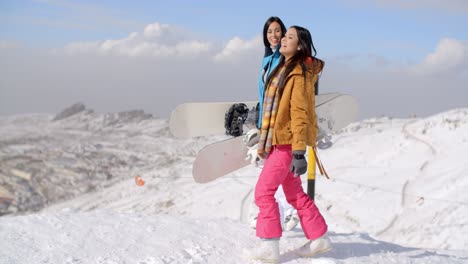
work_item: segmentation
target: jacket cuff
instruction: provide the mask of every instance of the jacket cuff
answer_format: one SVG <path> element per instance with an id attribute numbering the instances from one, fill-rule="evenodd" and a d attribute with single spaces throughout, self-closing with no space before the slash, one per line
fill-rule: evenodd
<path id="1" fill-rule="evenodd" d="M 305 154 L 306 148 L 307 147 L 305 142 L 297 142 L 292 144 L 292 148 L 293 152 L 298 151 L 303 151 Z"/>

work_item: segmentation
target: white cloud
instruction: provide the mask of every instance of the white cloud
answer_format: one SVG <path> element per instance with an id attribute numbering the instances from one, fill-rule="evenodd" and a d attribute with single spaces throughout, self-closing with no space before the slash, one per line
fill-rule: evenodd
<path id="1" fill-rule="evenodd" d="M 106 40 L 93 42 L 77 42 L 68 44 L 64 50 L 69 54 L 91 54 L 114 55 L 133 57 L 145 56 L 162 57 L 174 56 L 185 57 L 195 57 L 210 51 L 213 45 L 212 43 L 193 39 L 190 39 L 190 33 L 179 28 L 166 24 L 154 23 L 146 26 L 142 32 L 134 32 L 129 34 L 128 37 L 121 39 Z"/>
<path id="2" fill-rule="evenodd" d="M 146 25 L 142 32 L 134 32 L 129 34 L 126 38 L 105 40 L 92 42 L 76 42 L 66 45 L 64 49 L 67 54 L 87 54 L 114 55 L 132 57 L 143 57 L 147 56 L 156 57 L 174 57 L 193 58 L 201 56 L 207 56 L 217 62 L 230 62 L 239 61 L 252 54 L 260 54 L 263 46 L 260 35 L 247 41 L 236 36 L 228 41 L 226 45 L 222 48 L 212 42 L 199 40 L 192 36 L 192 33 L 178 27 L 166 24 L 156 23 Z"/>
<path id="3" fill-rule="evenodd" d="M 250 40 L 244 40 L 238 37 L 235 37 L 228 41 L 223 50 L 214 56 L 214 61 L 237 61 L 237 58 L 241 56 L 245 53 L 249 53 L 252 51 L 257 53 L 255 54 L 260 54 L 261 50 L 261 47 L 263 47 L 261 36 L 260 35 Z"/>
<path id="4" fill-rule="evenodd" d="M 468 43 L 464 42 L 454 39 L 449 38 L 445 38 L 440 40 L 434 52 L 427 55 L 423 62 L 415 66 L 412 70 L 417 73 L 422 74 L 441 74 L 453 72 L 459 72 L 467 69 L 468 63 Z"/>
<path id="5" fill-rule="evenodd" d="M 147 38 L 159 37 L 165 33 L 171 32 L 170 31 L 170 26 L 166 24 L 154 23 L 146 26 L 143 32 L 144 36 Z"/>

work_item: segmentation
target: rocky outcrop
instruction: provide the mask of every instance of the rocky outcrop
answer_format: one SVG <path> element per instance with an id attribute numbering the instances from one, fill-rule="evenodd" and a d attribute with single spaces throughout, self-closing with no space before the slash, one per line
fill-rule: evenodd
<path id="1" fill-rule="evenodd" d="M 81 103 L 76 103 L 71 106 L 65 109 L 58 114 L 53 118 L 53 121 L 56 121 L 64 119 L 77 114 L 78 113 L 85 111 L 86 109 L 85 105 Z"/>

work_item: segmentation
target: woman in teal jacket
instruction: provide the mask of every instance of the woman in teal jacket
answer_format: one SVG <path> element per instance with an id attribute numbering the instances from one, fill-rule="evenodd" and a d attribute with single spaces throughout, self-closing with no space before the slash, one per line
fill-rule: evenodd
<path id="1" fill-rule="evenodd" d="M 263 32 L 263 40 L 265 48 L 265 52 L 262 64 L 261 74 L 260 74 L 258 82 L 259 100 L 259 119 L 257 124 L 257 128 L 261 128 L 263 102 L 265 87 L 264 88 L 265 82 L 272 71 L 278 65 L 280 58 L 279 48 L 281 39 L 286 32 L 286 28 L 284 24 L 280 18 L 272 16 L 273 17 L 268 18 L 264 25 Z"/>

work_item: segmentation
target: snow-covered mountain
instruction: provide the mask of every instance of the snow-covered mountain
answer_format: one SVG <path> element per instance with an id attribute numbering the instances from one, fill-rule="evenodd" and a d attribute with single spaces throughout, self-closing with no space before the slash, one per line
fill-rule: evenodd
<path id="1" fill-rule="evenodd" d="M 2 187 L 0 195 L 16 199 L 7 209 L 1 208 L 0 214 L 19 212 L 38 211 L 51 204 L 69 199 L 113 185 L 124 179 L 132 178 L 136 175 L 150 173 L 157 177 L 166 177 L 170 174 L 174 180 L 182 176 L 180 168 L 190 171 L 190 165 L 196 152 L 210 140 L 194 140 L 184 141 L 175 139 L 170 136 L 166 120 L 154 118 L 140 111 L 131 111 L 112 114 L 97 114 L 90 110 L 83 110 L 64 119 L 57 119 L 60 115 L 28 115 L 0 117 L 0 154 L 1 162 L 0 181 Z"/>
<path id="2" fill-rule="evenodd" d="M 58 115 L 37 114 L 0 117 L 0 214 L 0 263 L 248 263 L 241 251 L 256 244 L 255 232 L 248 226 L 253 210 L 253 188 L 260 169 L 250 166 L 208 184 L 196 184 L 191 177 L 191 166 L 198 149 L 225 136 L 205 137 L 184 140 L 170 136 L 167 120 L 155 118 L 140 111 L 100 114 L 77 105 Z M 315 263 L 468 263 L 468 194 L 465 190 L 468 184 L 468 164 L 465 156 L 468 152 L 468 109 L 457 109 L 429 117 L 406 119 L 376 118 L 353 123 L 333 137 L 333 147 L 318 152 L 331 178 L 318 177 L 316 203 L 328 222 L 334 250 L 313 259 Z M 310 259 L 299 259 L 291 251 L 305 241 L 300 226 L 285 234 L 280 242 L 282 263 L 311 263 Z M 146 182 L 142 187 L 135 184 L 137 174 Z"/>

